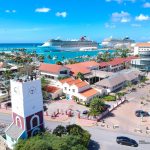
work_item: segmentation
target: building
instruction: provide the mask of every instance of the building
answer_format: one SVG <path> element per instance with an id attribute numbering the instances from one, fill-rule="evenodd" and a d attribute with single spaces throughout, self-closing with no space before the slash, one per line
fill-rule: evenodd
<path id="1" fill-rule="evenodd" d="M 6 139 L 8 147 L 12 149 L 14 144 L 20 139 L 20 138 L 25 139 L 32 136 L 36 135 L 40 131 L 44 129 L 43 110 L 43 100 L 41 88 L 41 81 L 38 79 L 34 79 L 30 78 L 32 79 L 22 80 L 12 80 L 10 81 L 11 89 L 11 93 L 12 113 L 12 122 L 10 126 L 6 129 Z"/>
<path id="2" fill-rule="evenodd" d="M 113 72 L 117 72 L 130 67 L 131 61 L 132 60 L 138 58 L 134 56 L 130 56 L 126 58 L 116 58 L 108 62 L 100 62 L 99 65 L 99 70 L 104 71 Z"/>
<path id="3" fill-rule="evenodd" d="M 44 88 L 44 89 L 46 96 L 50 98 L 51 99 L 55 99 L 61 96 L 62 96 L 63 92 L 63 90 L 62 89 L 55 86 L 49 86 L 49 85 Z"/>
<path id="4" fill-rule="evenodd" d="M 138 68 L 139 69 L 143 71 L 150 71 L 150 43 L 139 43 L 135 45 L 134 50 L 134 55 L 139 55 L 139 58 L 137 59 L 135 59 L 131 61 L 132 67 Z"/>
<path id="5" fill-rule="evenodd" d="M 130 48 L 131 46 L 135 41 L 131 39 L 128 37 L 126 37 L 122 39 L 118 39 L 110 37 L 111 38 L 104 39 L 102 42 L 102 47 L 107 48 L 116 48 L 114 49 L 119 48 Z"/>
<path id="6" fill-rule="evenodd" d="M 74 100 L 78 99 L 79 102 L 84 104 L 89 103 L 89 101 L 93 99 L 94 97 L 99 96 L 100 96 L 101 93 L 95 89 L 90 87 L 89 83 L 85 81 L 83 81 L 79 79 L 67 78 L 69 79 L 60 80 L 61 84 L 62 84 L 63 92 L 64 93 L 66 94 L 66 99 L 69 100 Z"/>
<path id="7" fill-rule="evenodd" d="M 41 75 L 52 80 L 58 80 L 58 78 L 69 77 L 70 75 L 70 69 L 65 66 L 53 64 L 49 64 L 41 63 L 39 69 Z"/>
<path id="8" fill-rule="evenodd" d="M 113 92 L 121 90 L 124 86 L 126 86 L 128 82 L 130 82 L 136 84 L 139 80 L 141 73 L 139 70 L 131 69 L 126 69 L 114 74 L 108 78 L 104 79 L 100 81 L 95 84 L 97 88 L 100 87 L 101 87 L 107 90 L 107 93 Z"/>
<path id="9" fill-rule="evenodd" d="M 3 62 L 0 62 L 0 75 L 4 75 L 2 74 L 6 71 L 17 72 L 18 71 L 18 67 L 14 65 Z"/>
<path id="10" fill-rule="evenodd" d="M 79 63 L 66 65 L 67 68 L 70 68 L 71 72 L 71 75 L 75 77 L 76 77 L 79 72 L 83 74 L 84 75 L 90 74 L 92 70 L 99 70 L 99 63 L 98 63 L 94 61 L 86 61 L 88 62 L 83 62 Z"/>

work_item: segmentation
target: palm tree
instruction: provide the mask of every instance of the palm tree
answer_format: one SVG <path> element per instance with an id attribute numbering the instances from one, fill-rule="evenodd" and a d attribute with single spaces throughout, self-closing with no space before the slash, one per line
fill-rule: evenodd
<path id="1" fill-rule="evenodd" d="M 10 80 L 13 76 L 13 74 L 11 70 L 7 70 L 3 72 L 3 75 L 6 80 Z"/>
<path id="2" fill-rule="evenodd" d="M 84 74 L 80 72 L 78 72 L 77 77 L 78 78 L 82 80 L 84 80 Z"/>
<path id="3" fill-rule="evenodd" d="M 47 57 L 48 59 L 52 59 L 51 55 L 48 55 Z"/>
<path id="4" fill-rule="evenodd" d="M 90 106 L 90 115 L 95 116 L 96 116 L 103 112 L 105 104 L 104 101 L 97 97 L 95 97 L 95 99 L 94 97 L 92 101 L 91 99 Z"/>

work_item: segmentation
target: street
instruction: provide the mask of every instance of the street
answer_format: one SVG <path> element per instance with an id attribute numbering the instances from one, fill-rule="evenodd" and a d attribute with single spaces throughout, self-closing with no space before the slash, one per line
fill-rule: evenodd
<path id="1" fill-rule="evenodd" d="M 145 137 L 123 133 L 112 131 L 105 130 L 101 129 L 97 126 L 95 127 L 85 127 L 83 128 L 87 130 L 91 133 L 92 137 L 92 142 L 90 144 L 89 149 L 92 150 L 121 150 L 128 150 L 132 149 L 139 150 L 149 150 L 150 146 L 150 137 Z M 139 143 L 139 140 L 140 141 L 144 141 L 147 143 L 143 144 L 139 144 L 139 145 L 139 147 L 135 148 L 136 147 L 132 147 L 120 145 L 119 146 L 116 142 L 116 137 L 119 136 L 126 136 L 134 139 Z M 0 113 L 0 122 L 3 123 L 10 124 L 11 122 L 11 115 Z M 69 123 L 63 123 L 55 122 L 45 121 L 45 126 L 50 129 L 54 129 L 57 125 L 66 125 Z"/>

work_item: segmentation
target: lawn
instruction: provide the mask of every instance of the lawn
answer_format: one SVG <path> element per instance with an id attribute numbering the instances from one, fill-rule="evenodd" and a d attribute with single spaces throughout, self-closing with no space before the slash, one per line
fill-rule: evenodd
<path id="1" fill-rule="evenodd" d="M 104 96 L 102 99 L 105 101 L 116 101 L 116 96 L 108 95 L 109 96 Z"/>

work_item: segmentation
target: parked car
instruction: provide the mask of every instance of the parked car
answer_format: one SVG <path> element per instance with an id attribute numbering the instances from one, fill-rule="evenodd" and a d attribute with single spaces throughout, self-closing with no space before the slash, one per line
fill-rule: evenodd
<path id="1" fill-rule="evenodd" d="M 117 143 L 123 145 L 131 146 L 138 147 L 138 143 L 134 140 L 127 137 L 121 136 L 119 137 L 117 137 L 116 140 Z"/>
<path id="2" fill-rule="evenodd" d="M 135 113 L 136 116 L 139 117 L 144 117 L 149 116 L 149 113 L 145 111 L 141 110 L 137 110 Z"/>
<path id="3" fill-rule="evenodd" d="M 88 110 L 84 110 L 82 114 L 88 114 L 90 112 Z"/>
<path id="4" fill-rule="evenodd" d="M 136 92 L 138 90 L 136 88 L 132 88 L 131 90 L 132 92 Z"/>
<path id="5" fill-rule="evenodd" d="M 43 108 L 44 111 L 48 111 L 46 110 L 48 109 L 46 105 L 44 105 Z"/>

